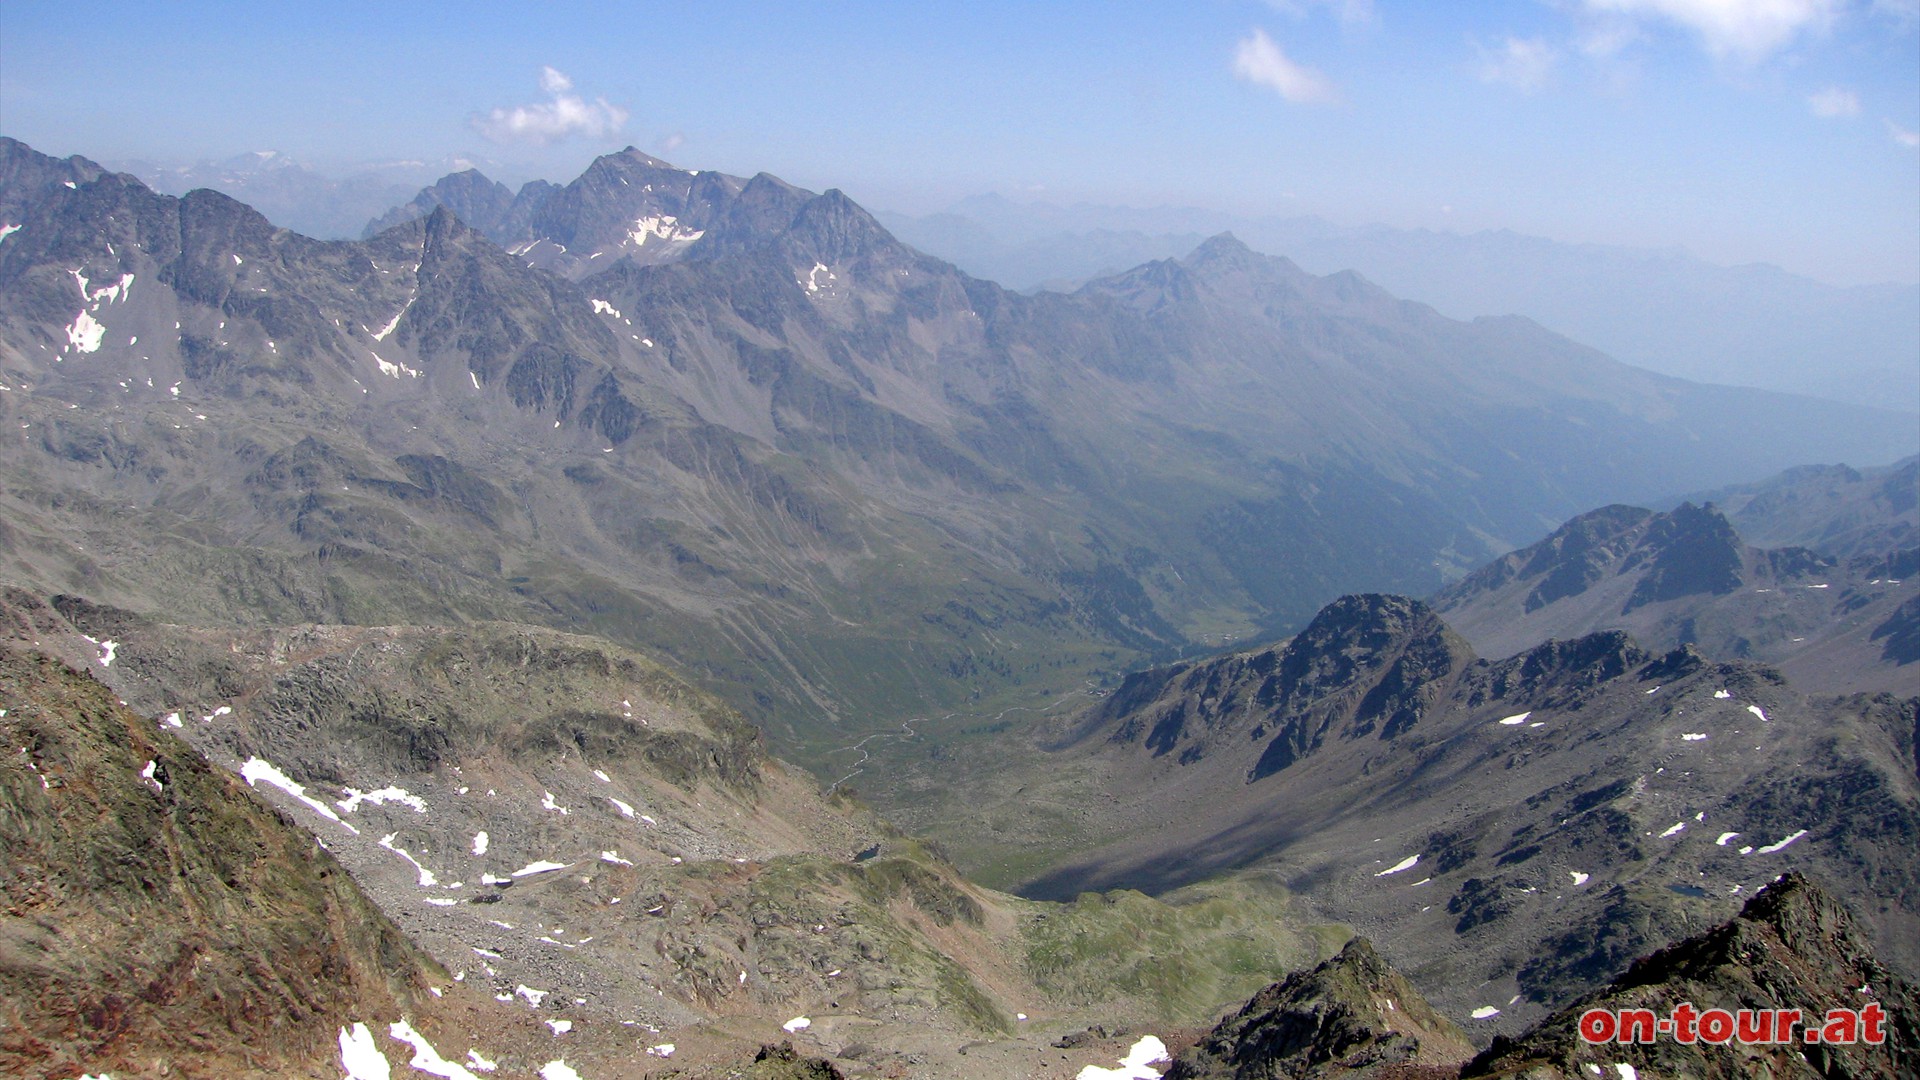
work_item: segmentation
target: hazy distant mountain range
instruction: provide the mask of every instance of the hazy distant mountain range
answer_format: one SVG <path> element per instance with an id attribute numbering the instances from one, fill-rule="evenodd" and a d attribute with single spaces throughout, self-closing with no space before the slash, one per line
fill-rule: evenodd
<path id="1" fill-rule="evenodd" d="M 880 219 L 902 240 L 1012 288 L 1065 287 L 1148 260 L 1179 256 L 1206 236 L 1229 229 L 1256 250 L 1284 256 L 1321 275 L 1351 269 L 1397 295 L 1425 302 L 1452 318 L 1518 313 L 1631 364 L 1694 380 L 1758 387 L 1920 412 L 1920 285 L 1898 284 L 1835 287 L 1763 264 L 1721 267 L 1679 251 L 1565 243 L 1503 230 L 1462 234 L 1384 226 L 1340 227 L 1314 217 L 1251 217 L 1185 208 L 1136 209 L 1087 205 L 1022 204 L 992 194 L 964 200 L 945 213 L 916 217 L 881 213 Z"/>
<path id="2" fill-rule="evenodd" d="M 89 581 L 103 597 L 229 618 L 361 620 L 460 611 L 552 621 L 662 648 L 789 718 L 912 708 L 1083 666 L 1099 649 L 1151 655 L 1212 636 L 1294 625 L 1341 591 L 1374 586 L 1421 594 L 1585 507 L 1728 483 L 1810 460 L 1886 461 L 1913 451 L 1916 432 L 1902 415 L 1669 380 L 1626 367 L 1516 317 L 1457 323 L 1345 274 L 1320 279 L 1224 237 L 1067 294 L 1017 295 L 911 250 L 840 193 L 674 168 L 635 151 L 609 156 L 542 201 L 514 255 L 443 210 L 359 242 L 322 243 L 276 228 L 244 205 L 205 190 L 175 200 L 80 161 L 59 162 L 7 143 L 15 229 L 0 245 L 0 354 L 22 451 L 13 460 L 14 528 L 147 550 L 148 572 L 78 567 L 69 548 L 37 545 L 36 580 Z M 28 491 L 88 493 L 55 508 Z M 152 521 L 128 538 L 125 505 Z"/>
<path id="3" fill-rule="evenodd" d="M 1454 319 L 1519 313 L 1627 363 L 1692 380 L 1751 386 L 1920 413 L 1920 284 L 1833 286 L 1763 264 L 1721 267 L 1680 251 L 1567 243 L 1501 229 L 1465 234 L 1377 225 L 1344 227 L 1310 216 L 1251 216 L 1183 207 L 1146 208 L 1022 203 L 992 194 L 968 198 L 941 213 L 918 217 L 881 211 L 875 215 L 898 238 L 973 275 L 1018 290 L 1065 289 L 1151 260 L 1182 257 L 1207 237 L 1229 230 L 1257 251 L 1285 257 L 1317 275 L 1353 269 L 1396 295 L 1427 303 Z M 335 179 L 275 151 L 260 152 L 187 166 L 115 162 L 165 195 L 206 187 L 246 202 L 279 225 L 322 239 L 367 236 L 443 204 L 504 246 L 531 239 L 530 212 L 561 185 L 536 180 L 502 198 L 491 182 L 470 167 L 420 191 L 431 166 L 415 161 L 387 163 Z M 484 182 L 463 193 L 457 189 L 467 175 Z"/>
<path id="4" fill-rule="evenodd" d="M 1779 666 L 1800 688 L 1825 692 L 1866 691 L 1920 694 L 1920 654 L 1914 641 L 1916 611 L 1920 611 L 1920 554 L 1915 548 L 1837 558 L 1802 547 L 1762 549 L 1745 544 L 1719 510 L 1684 504 L 1667 514 L 1616 505 L 1579 516 L 1545 540 L 1503 557 L 1438 594 L 1434 603 L 1449 623 L 1491 656 L 1509 656 L 1547 638 L 1570 638 L 1605 629 L 1624 629 L 1651 649 L 1695 644 L 1710 656 L 1761 660 Z"/>
<path id="5" fill-rule="evenodd" d="M 332 175 L 282 152 L 264 149 L 219 160 L 204 160 L 188 164 L 162 164 L 141 160 L 108 161 L 110 168 L 135 175 L 158 193 L 179 196 L 200 188 L 218 191 L 251 205 L 275 224 L 322 240 L 356 236 L 366 220 L 405 200 L 445 165 L 441 163 L 402 161 L 365 165 L 343 176 Z"/>

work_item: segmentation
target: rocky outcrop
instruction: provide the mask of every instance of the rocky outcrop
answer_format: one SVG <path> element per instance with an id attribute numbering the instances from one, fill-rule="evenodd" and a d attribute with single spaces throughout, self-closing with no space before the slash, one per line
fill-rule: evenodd
<path id="1" fill-rule="evenodd" d="M 1248 770 L 1247 781 L 1257 781 L 1289 767 L 1329 743 L 1367 738 L 1389 740 L 1414 728 L 1429 707 L 1447 692 L 1453 677 L 1474 660 L 1471 649 L 1424 604 L 1404 597 L 1367 594 L 1343 597 L 1326 606 L 1299 635 L 1278 646 L 1201 663 L 1177 665 L 1133 674 L 1110 696 L 1083 718 L 1070 742 L 1104 731 L 1109 743 L 1144 745 L 1153 755 L 1191 764 L 1219 748 L 1259 745 L 1264 748 Z"/>
<path id="2" fill-rule="evenodd" d="M 1380 957 L 1366 938 L 1354 938 L 1333 958 L 1264 989 L 1175 1060 L 1166 1080 L 1321 1080 L 1334 1077 L 1364 1078 L 1408 1075 L 1401 1067 L 1412 1065 L 1449 1066 L 1472 1052 L 1464 1032 L 1434 1010 L 1410 983 Z"/>
<path id="3" fill-rule="evenodd" d="M 1920 989 L 1876 959 L 1843 904 L 1801 874 L 1788 874 L 1750 900 L 1737 918 L 1640 959 L 1610 985 L 1564 1008 L 1518 1039 L 1499 1038 L 1465 1067 L 1463 1077 L 1523 1077 L 1529 1080 L 1571 1080 L 1603 1074 L 1716 1078 L 1899 1078 L 1920 1074 Z M 1589 1010 L 1648 1010 L 1657 1018 L 1670 1017 L 1683 1002 L 1698 1010 L 1800 1010 L 1814 1027 L 1833 1009 L 1862 1010 L 1872 1004 L 1884 1014 L 1882 1043 L 1808 1041 L 1800 1031 L 1787 1042 L 1743 1046 L 1739 1040 L 1685 1042 L 1668 1034 L 1642 1043 L 1589 1043 L 1579 1034 L 1579 1020 Z"/>
<path id="4" fill-rule="evenodd" d="M 824 1058 L 806 1056 L 796 1052 L 790 1040 L 774 1044 L 762 1045 L 752 1064 L 743 1075 L 748 1080 L 845 1080 L 845 1075 L 830 1061 Z"/>
<path id="5" fill-rule="evenodd" d="M 1594 1077 L 1797 1078 L 1893 1078 L 1914 1076 L 1920 1065 L 1920 993 L 1912 982 L 1884 966 L 1859 934 L 1845 905 L 1798 873 L 1785 875 L 1749 901 L 1737 918 L 1642 957 L 1611 984 L 1575 1002 L 1517 1037 L 1501 1037 L 1472 1059 L 1465 1035 L 1436 1011 L 1360 937 L 1334 958 L 1265 989 L 1178 1056 L 1166 1080 L 1327 1080 L 1366 1077 L 1499 1077 L 1523 1080 L 1590 1080 Z M 1635 1042 L 1590 1042 L 1580 1034 L 1580 1018 L 1589 1011 L 1645 1010 L 1658 1021 L 1690 1006 L 1696 1017 L 1712 1010 L 1798 1010 L 1804 1019 L 1791 1035 L 1771 1042 L 1700 1036 L 1707 1028 L 1695 1023 L 1692 1038 L 1663 1032 Z M 1877 1019 L 1846 1040 L 1805 1037 L 1808 1026 L 1827 1032 L 1829 1009 L 1865 1014 L 1871 1005 Z"/>
<path id="6" fill-rule="evenodd" d="M 1423 604 L 1397 596 L 1347 596 L 1324 608 L 1307 629 L 1287 644 L 1276 679 L 1261 688 L 1274 704 L 1273 735 L 1248 777 L 1252 781 L 1273 774 L 1320 748 L 1329 738 L 1354 739 L 1371 735 L 1388 740 L 1416 726 L 1429 706 L 1444 695 L 1453 676 L 1474 659 L 1472 649 Z"/>

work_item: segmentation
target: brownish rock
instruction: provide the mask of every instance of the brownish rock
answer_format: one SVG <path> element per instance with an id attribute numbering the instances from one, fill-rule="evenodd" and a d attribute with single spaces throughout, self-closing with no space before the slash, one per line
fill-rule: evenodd
<path id="1" fill-rule="evenodd" d="M 1194 1046 L 1179 1054 L 1166 1080 L 1318 1080 L 1331 1077 L 1400 1078 L 1434 1074 L 1451 1075 L 1473 1050 L 1461 1030 L 1434 1010 L 1411 984 L 1380 957 L 1365 937 L 1355 937 L 1339 954 L 1308 971 L 1298 972 L 1256 994 L 1238 1013 L 1224 1020 Z"/>
<path id="2" fill-rule="evenodd" d="M 369 902 L 331 855 L 179 740 L 121 706 L 105 687 L 51 659 L 0 649 L 0 926 L 0 1075 L 54 1078 L 90 1074 L 208 1076 L 285 1075 L 334 1062 L 339 1025 L 412 1011 L 436 968 Z"/>
<path id="3" fill-rule="evenodd" d="M 1902 1078 L 1920 1075 L 1920 995 L 1913 984 L 1881 964 L 1870 951 L 1845 906 L 1801 874 L 1787 874 L 1753 898 L 1735 919 L 1638 960 L 1614 983 L 1568 1006 L 1516 1040 L 1500 1039 L 1466 1066 L 1464 1077 L 1586 1078 L 1622 1076 L 1720 1078 Z M 1579 1018 L 1590 1009 L 1647 1009 L 1665 1019 L 1683 1002 L 1698 1010 L 1798 1009 L 1809 1018 L 1824 1018 L 1832 1008 L 1860 1010 L 1873 1003 L 1884 1012 L 1885 1041 L 1878 1045 L 1808 1043 L 1798 1031 L 1791 1042 L 1757 1045 L 1681 1041 L 1670 1035 L 1657 1035 L 1652 1042 L 1589 1044 L 1579 1035 Z"/>

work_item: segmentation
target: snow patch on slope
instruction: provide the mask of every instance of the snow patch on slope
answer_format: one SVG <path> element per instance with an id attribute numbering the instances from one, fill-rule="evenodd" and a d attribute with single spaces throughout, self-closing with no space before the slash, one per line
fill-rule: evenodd
<path id="1" fill-rule="evenodd" d="M 670 244 L 675 243 L 689 244 L 704 235 L 704 230 L 682 229 L 674 215 L 639 216 L 634 222 L 634 226 L 628 233 L 629 242 L 636 248 L 644 248 L 650 238 Z"/>
<path id="2" fill-rule="evenodd" d="M 412 368 L 403 363 L 396 363 L 390 362 L 370 351 L 381 373 L 398 380 L 404 375 L 416 379 L 421 377 L 422 372 Z"/>
<path id="3" fill-rule="evenodd" d="M 472 1072 L 462 1065 L 448 1061 L 442 1057 L 425 1037 L 415 1030 L 404 1020 L 389 1025 L 390 1038 L 410 1044 L 415 1053 L 408 1063 L 415 1070 L 450 1080 L 480 1080 Z"/>
<path id="4" fill-rule="evenodd" d="M 395 845 L 397 832 L 388 834 L 379 841 L 379 845 L 397 854 L 415 867 L 418 875 L 418 882 L 421 887 L 431 887 L 438 884 L 438 879 L 432 871 L 422 865 L 407 851 Z"/>
<path id="5" fill-rule="evenodd" d="M 424 800 L 396 786 L 390 786 L 371 792 L 363 792 L 350 786 L 343 789 L 348 798 L 334 802 L 342 812 L 351 813 L 363 802 L 374 805 L 381 805 L 390 802 L 406 805 L 418 813 L 424 813 L 428 810 Z"/>
<path id="6" fill-rule="evenodd" d="M 1418 863 L 1420 856 L 1416 854 L 1404 859 L 1388 869 L 1378 872 L 1373 876 L 1378 877 L 1388 876 L 1399 873 L 1411 868 Z"/>
<path id="7" fill-rule="evenodd" d="M 106 328 L 100 323 L 87 310 L 81 310 L 67 329 L 68 345 L 81 353 L 92 353 L 98 351 L 103 340 Z"/>
<path id="8" fill-rule="evenodd" d="M 284 773 L 271 764 L 257 757 L 252 757 L 241 766 L 240 773 L 250 786 L 256 786 L 258 782 L 263 780 L 312 808 L 315 812 L 356 834 L 358 830 L 350 824 L 345 822 L 330 808 L 318 800 L 306 795 L 303 785 L 293 781 Z"/>
<path id="9" fill-rule="evenodd" d="M 338 1041 L 341 1063 L 347 1074 L 345 1080 L 391 1080 L 391 1067 L 385 1056 L 375 1045 L 374 1036 L 365 1023 L 356 1021 L 351 1030 L 345 1027 L 339 1028 Z"/>
<path id="10" fill-rule="evenodd" d="M 1169 1059 L 1169 1054 L 1163 1042 L 1155 1036 L 1149 1035 L 1143 1037 L 1134 1044 L 1125 1058 L 1120 1061 L 1118 1068 L 1111 1069 L 1098 1066 L 1085 1066 L 1077 1076 L 1076 1080 L 1156 1080 L 1163 1074 L 1150 1066 L 1155 1063 Z"/>

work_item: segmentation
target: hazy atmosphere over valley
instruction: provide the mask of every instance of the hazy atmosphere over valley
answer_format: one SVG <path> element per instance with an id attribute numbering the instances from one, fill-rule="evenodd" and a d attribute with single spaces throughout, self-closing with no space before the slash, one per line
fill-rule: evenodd
<path id="1" fill-rule="evenodd" d="M 1920 10 L 1913 0 L 1530 0 L 1470 5 L 1314 0 L 1158 5 L 57 5 L 28 1 L 0 12 L 0 1074 L 36 1077 L 1044 1078 L 1905 1077 L 1920 1071 Z M 1651 1040 L 1614 1039 L 1639 1009 L 1662 1024 Z"/>

